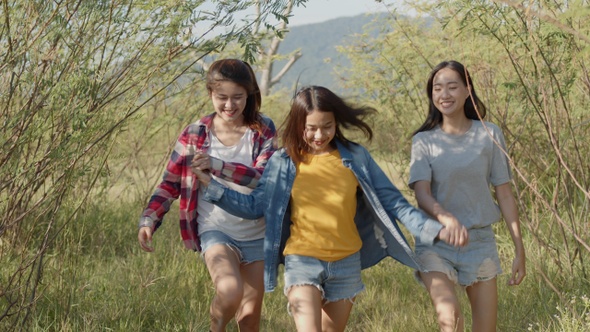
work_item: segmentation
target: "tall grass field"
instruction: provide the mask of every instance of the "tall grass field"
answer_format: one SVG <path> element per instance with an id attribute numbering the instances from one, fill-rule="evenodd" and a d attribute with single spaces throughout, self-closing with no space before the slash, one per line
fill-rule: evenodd
<path id="1" fill-rule="evenodd" d="M 178 230 L 177 206 L 173 206 L 163 225 L 154 235 L 155 253 L 141 251 L 137 241 L 136 221 L 143 205 L 121 203 L 104 205 L 85 211 L 75 219 L 59 243 L 67 248 L 59 248 L 64 255 L 47 255 L 42 285 L 43 294 L 34 308 L 33 331 L 208 331 L 209 303 L 213 295 L 212 283 L 200 255 L 184 249 Z M 529 274 L 519 287 L 508 287 L 507 282 L 510 269 L 512 244 L 508 235 L 498 223 L 497 237 L 504 273 L 498 278 L 499 292 L 499 308 L 498 331 L 590 331 L 588 289 L 577 289 L 568 295 L 567 301 L 561 302 L 534 271 L 535 264 L 547 264 L 528 247 L 528 260 Z M 426 292 L 414 278 L 413 271 L 388 257 L 374 267 L 363 271 L 363 280 L 367 289 L 357 298 L 346 331 L 437 331 L 435 315 Z M 280 283 L 275 292 L 265 294 L 261 331 L 295 331 Z M 470 314 L 467 298 L 462 296 L 462 305 L 469 329 Z M 233 321 L 227 331 L 238 331 Z"/>
<path id="2" fill-rule="evenodd" d="M 425 88 L 429 72 L 440 61 L 455 59 L 466 65 L 488 113 L 484 120 L 497 124 L 504 132 L 527 258 L 527 275 L 520 286 L 508 287 L 514 248 L 503 220 L 494 225 L 503 272 L 498 278 L 498 332 L 590 332 L 590 190 L 590 26 L 588 1 L 505 1 L 491 0 L 403 1 L 422 17 L 400 15 L 394 8 L 351 36 L 337 50 L 351 64 L 339 66 L 324 54 L 287 54 L 275 47 L 288 32 L 274 23 L 278 16 L 288 18 L 293 1 L 214 1 L 216 10 L 201 11 L 202 0 L 164 1 L 35 1 L 11 0 L 0 5 L 0 254 L 0 332 L 208 331 L 209 305 L 215 291 L 200 254 L 184 249 L 178 226 L 178 203 L 174 204 L 154 238 L 155 253 L 142 252 L 137 239 L 137 221 L 164 168 L 178 134 L 186 125 L 212 112 L 204 75 L 212 58 L 231 57 L 247 60 L 258 74 L 270 73 L 274 83 L 279 60 L 317 58 L 338 77 L 338 86 L 353 103 L 373 107 L 378 111 L 368 119 L 374 133 L 372 142 L 362 142 L 411 202 L 413 194 L 405 184 L 411 151 L 412 132 L 424 122 L 430 104 Z M 438 331 L 436 315 L 424 288 L 414 278 L 413 271 L 389 258 L 362 272 L 366 290 L 357 297 L 346 329 L 350 332 Z M 261 330 L 273 332 L 296 330 L 280 285 L 264 299 Z M 314 68 L 310 67 L 291 88 L 270 89 L 261 109 L 280 127 L 290 107 L 292 95 Z M 242 20 L 233 15 L 256 4 L 262 5 L 261 17 Z M 457 288 L 466 321 L 466 331 L 471 331 L 469 302 L 462 290 Z M 303 42 L 323 43 L 328 34 L 314 30 Z M 199 33 L 198 22 L 210 28 Z M 238 331 L 233 321 L 227 331 Z M 307 0 L 294 1 L 302 6 Z"/>

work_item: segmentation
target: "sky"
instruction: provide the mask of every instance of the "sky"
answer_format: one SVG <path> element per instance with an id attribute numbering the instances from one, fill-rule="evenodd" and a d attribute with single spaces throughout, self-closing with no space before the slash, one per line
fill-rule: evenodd
<path id="1" fill-rule="evenodd" d="M 398 13 L 405 14 L 411 14 L 411 10 L 404 9 L 404 3 L 410 0 L 382 0 L 378 2 L 374 0 L 308 0 L 305 6 L 300 6 L 293 8 L 292 15 L 289 19 L 289 27 L 322 22 L 337 18 L 355 16 L 368 13 L 387 12 L 389 6 Z M 197 35 L 209 29 L 210 22 L 204 22 L 196 25 L 193 32 Z M 205 11 L 211 11 L 215 8 L 216 2 L 206 1 L 198 9 Z M 236 21 L 245 17 L 254 15 L 253 9 L 234 14 Z M 223 31 L 223 28 L 213 30 L 215 34 Z M 268 23 L 275 24 L 279 23 L 271 19 Z"/>
<path id="2" fill-rule="evenodd" d="M 310 0 L 306 3 L 306 7 L 301 6 L 294 8 L 293 15 L 290 19 L 289 26 L 294 26 L 321 22 L 340 17 L 354 16 L 366 13 L 373 13 L 387 11 L 387 4 L 396 4 L 404 2 L 391 0 L 378 3 L 374 0 Z"/>
<path id="3" fill-rule="evenodd" d="M 346 17 L 369 13 L 384 12 L 388 10 L 388 6 L 392 6 L 398 9 L 398 13 L 407 14 L 408 10 L 404 8 L 404 2 L 409 0 L 382 0 L 378 2 L 374 0 L 308 0 L 305 6 L 298 6 L 293 9 L 292 16 L 289 21 L 289 26 L 295 26 L 322 22 L 341 17 Z M 206 10 L 214 7 L 215 3 L 207 1 L 198 8 Z M 253 12 L 247 12 L 245 14 L 252 14 Z M 238 14 L 237 17 L 242 16 Z"/>

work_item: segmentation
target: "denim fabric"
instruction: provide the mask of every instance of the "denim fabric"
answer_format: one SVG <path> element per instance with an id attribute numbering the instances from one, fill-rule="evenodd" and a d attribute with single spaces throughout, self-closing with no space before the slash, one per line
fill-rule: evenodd
<path id="1" fill-rule="evenodd" d="M 430 272 L 441 272 L 446 274 L 451 281 L 461 286 L 469 286 L 479 281 L 484 281 L 492 279 L 501 274 L 502 270 L 499 257 L 494 233 L 491 226 L 469 230 L 469 243 L 464 247 L 454 247 L 440 241 L 433 246 L 427 246 L 417 245 L 415 250 L 424 269 Z"/>
<path id="2" fill-rule="evenodd" d="M 391 182 L 364 147 L 351 142 L 346 146 L 340 142 L 335 141 L 344 165 L 353 171 L 362 189 L 357 193 L 357 210 L 355 221 L 363 243 L 361 250 L 361 265 L 363 269 L 373 266 L 384 258 L 389 256 L 414 269 L 421 269 L 413 251 L 408 244 L 396 221 L 400 221 L 420 243 L 432 244 L 442 227 L 440 223 L 429 218 L 419 210 L 411 205 Z M 226 188 L 213 180 L 204 192 L 204 199 L 213 202 L 230 213 L 244 218 L 253 219 L 265 216 L 266 228 L 264 248 L 265 252 L 265 287 L 268 292 L 275 289 L 279 264 L 284 263 L 283 250 L 290 233 L 290 195 L 296 172 L 295 165 L 283 149 L 273 153 L 257 186 L 250 195 L 244 195 Z"/>
<path id="3" fill-rule="evenodd" d="M 334 302 L 345 299 L 352 299 L 359 293 L 365 289 L 362 281 L 361 274 L 360 254 L 357 253 L 333 262 L 327 262 L 312 257 L 296 255 L 287 255 L 285 258 L 285 268 L 284 277 L 285 281 L 284 292 L 287 296 L 290 289 L 294 286 L 309 285 L 314 286 L 320 290 L 322 294 L 322 298 L 329 302 Z"/>
<path id="4" fill-rule="evenodd" d="M 221 244 L 231 246 L 239 257 L 242 264 L 247 264 L 258 261 L 262 261 L 264 258 L 263 245 L 264 241 L 263 239 L 259 239 L 247 241 L 239 241 L 232 238 L 226 234 L 220 231 L 212 230 L 200 234 L 202 251 L 201 252 L 202 257 L 210 247 L 214 245 Z"/>

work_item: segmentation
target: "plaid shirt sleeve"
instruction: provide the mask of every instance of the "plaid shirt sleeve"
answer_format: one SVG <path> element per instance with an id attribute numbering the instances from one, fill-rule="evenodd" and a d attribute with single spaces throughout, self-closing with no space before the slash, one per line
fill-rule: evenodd
<path id="1" fill-rule="evenodd" d="M 253 154 L 255 155 L 253 166 L 247 166 L 240 163 L 228 162 L 217 158 L 211 157 L 211 173 L 216 176 L 228 181 L 251 188 L 255 187 L 259 180 L 269 159 L 276 150 L 276 131 L 275 126 L 271 119 L 267 117 L 263 117 L 263 125 L 260 131 L 253 136 L 254 149 Z"/>
<path id="2" fill-rule="evenodd" d="M 188 152 L 187 147 L 189 134 L 186 128 L 178 138 L 162 177 L 162 180 L 151 197 L 147 207 L 140 218 L 139 227 L 147 226 L 155 230 L 161 225 L 163 217 L 169 210 L 173 202 L 181 195 L 183 178 L 185 178 L 187 173 L 192 171 L 187 168 L 185 160 Z"/>

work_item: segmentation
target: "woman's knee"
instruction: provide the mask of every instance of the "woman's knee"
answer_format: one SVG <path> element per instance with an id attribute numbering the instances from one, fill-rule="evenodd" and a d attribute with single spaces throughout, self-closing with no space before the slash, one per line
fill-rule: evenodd
<path id="1" fill-rule="evenodd" d="M 230 303 L 234 306 L 239 306 L 242 300 L 243 296 L 243 286 L 241 282 L 235 278 L 228 278 L 230 277 L 221 279 L 215 284 L 216 296 L 218 299 L 225 303 Z"/>
<path id="2" fill-rule="evenodd" d="M 462 331 L 463 321 L 463 316 L 459 307 L 455 305 L 447 305 L 445 306 L 441 306 L 437 308 L 437 316 L 439 325 L 442 331 Z"/>

